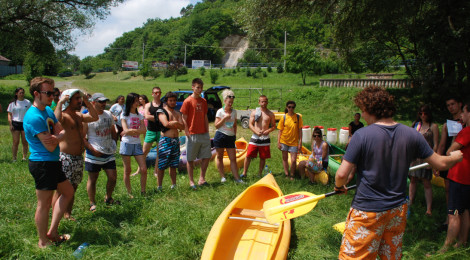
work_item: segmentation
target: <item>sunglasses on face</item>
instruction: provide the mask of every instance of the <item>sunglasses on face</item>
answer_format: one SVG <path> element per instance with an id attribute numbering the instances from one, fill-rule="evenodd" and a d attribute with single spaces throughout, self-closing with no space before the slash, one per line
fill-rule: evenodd
<path id="1" fill-rule="evenodd" d="M 54 91 L 40 91 L 40 93 L 45 94 L 49 97 L 51 97 L 54 93 Z"/>
<path id="2" fill-rule="evenodd" d="M 313 137 L 321 137 L 321 135 L 313 135 Z"/>
<path id="3" fill-rule="evenodd" d="M 153 92 L 153 94 L 161 94 L 161 92 Z"/>
<path id="4" fill-rule="evenodd" d="M 236 97 L 234 96 L 227 96 L 227 98 L 235 99 L 234 98 Z"/>
<path id="5" fill-rule="evenodd" d="M 104 104 L 108 101 L 98 101 L 98 103 L 103 104 Z"/>
<path id="6" fill-rule="evenodd" d="M 288 109 L 294 109 L 296 107 L 294 106 L 287 106 Z"/>

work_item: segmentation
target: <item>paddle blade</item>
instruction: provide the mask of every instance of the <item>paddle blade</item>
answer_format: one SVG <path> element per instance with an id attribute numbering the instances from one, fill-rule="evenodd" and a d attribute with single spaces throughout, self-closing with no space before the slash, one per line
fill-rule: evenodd
<path id="1" fill-rule="evenodd" d="M 345 227 L 345 222 L 341 222 L 339 223 L 338 223 L 334 225 L 333 226 L 334 229 L 342 234 L 344 233 Z"/>
<path id="2" fill-rule="evenodd" d="M 266 201 L 264 203 L 263 207 L 265 215 L 266 220 L 270 223 L 277 223 L 304 215 L 310 211 L 315 207 L 318 202 L 318 200 L 323 199 L 326 195 L 320 195 L 318 196 L 314 194 L 306 192 L 297 192 L 287 195 Z"/>

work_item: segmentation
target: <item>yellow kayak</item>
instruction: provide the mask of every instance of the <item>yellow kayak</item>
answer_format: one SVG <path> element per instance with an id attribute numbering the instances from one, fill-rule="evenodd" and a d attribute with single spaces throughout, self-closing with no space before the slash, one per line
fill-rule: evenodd
<path id="1" fill-rule="evenodd" d="M 271 259 L 286 259 L 289 247 L 291 232 L 291 228 L 290 221 L 285 221 L 275 225 L 267 223 L 262 211 L 264 202 L 283 195 L 272 174 L 268 174 L 257 182 L 249 187 L 231 202 L 220 215 L 212 227 L 205 244 L 202 254 L 201 259 L 252 259 L 256 260 Z"/>
<path id="2" fill-rule="evenodd" d="M 302 146 L 301 149 L 300 153 L 297 154 L 297 164 L 301 161 L 305 160 L 309 160 L 308 159 L 311 153 L 311 151 L 304 146 Z M 291 158 L 289 154 L 288 159 L 288 163 L 290 167 L 291 164 Z M 295 166 L 298 167 L 298 166 L 299 165 Z"/>
<path id="3" fill-rule="evenodd" d="M 242 137 L 235 141 L 236 151 L 236 158 L 237 168 L 240 169 L 242 168 L 246 157 L 248 145 L 248 142 Z M 224 167 L 224 173 L 228 173 L 231 171 L 230 166 L 230 161 L 228 155 L 226 151 L 224 151 L 223 163 Z"/>

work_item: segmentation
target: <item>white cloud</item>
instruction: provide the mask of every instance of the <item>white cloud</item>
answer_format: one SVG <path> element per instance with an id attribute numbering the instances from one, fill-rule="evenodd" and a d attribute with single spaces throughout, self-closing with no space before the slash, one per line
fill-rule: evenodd
<path id="1" fill-rule="evenodd" d="M 70 53 L 77 55 L 81 58 L 88 56 L 94 56 L 103 52 L 106 47 L 125 32 L 130 31 L 142 26 L 149 18 L 156 19 L 154 18 L 167 19 L 173 17 L 179 17 L 181 9 L 191 3 L 194 4 L 200 0 L 128 0 L 116 7 L 111 8 L 111 13 L 105 21 L 98 21 L 95 26 L 92 33 L 87 35 L 82 35 L 77 38 L 75 50 Z"/>

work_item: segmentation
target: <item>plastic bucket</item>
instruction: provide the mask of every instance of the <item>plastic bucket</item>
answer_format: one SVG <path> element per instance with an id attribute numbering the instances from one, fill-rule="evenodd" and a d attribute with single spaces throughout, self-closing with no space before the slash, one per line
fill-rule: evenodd
<path id="1" fill-rule="evenodd" d="M 309 143 L 307 144 L 311 143 L 311 139 L 312 131 L 310 127 L 311 126 L 303 126 L 302 129 L 302 142 L 305 143 Z"/>
<path id="2" fill-rule="evenodd" d="M 347 127 L 343 127 L 340 129 L 339 138 L 339 143 L 342 144 L 346 144 L 348 143 L 349 135 L 349 128 Z"/>
<path id="3" fill-rule="evenodd" d="M 327 131 L 327 142 L 331 144 L 335 144 L 337 141 L 337 135 L 336 130 L 338 129 L 334 128 L 328 128 Z"/>

